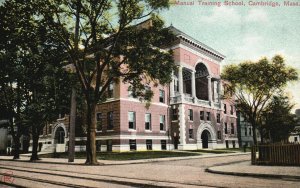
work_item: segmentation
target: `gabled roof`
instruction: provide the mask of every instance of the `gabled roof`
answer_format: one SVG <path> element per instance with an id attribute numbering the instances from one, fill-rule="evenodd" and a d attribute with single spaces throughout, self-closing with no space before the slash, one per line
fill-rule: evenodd
<path id="1" fill-rule="evenodd" d="M 167 28 L 174 33 L 173 34 L 179 38 L 180 38 L 187 42 L 196 48 L 201 51 L 203 51 L 221 60 L 223 60 L 225 57 L 225 55 L 224 55 L 210 47 L 197 40 L 183 32 L 171 25 L 171 26 Z"/>

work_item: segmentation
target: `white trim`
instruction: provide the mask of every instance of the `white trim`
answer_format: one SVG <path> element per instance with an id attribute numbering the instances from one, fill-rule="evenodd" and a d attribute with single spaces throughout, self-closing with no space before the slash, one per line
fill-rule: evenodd
<path id="1" fill-rule="evenodd" d="M 120 98 L 118 100 L 123 101 L 136 102 L 134 103 L 146 104 L 136 99 L 132 100 L 134 99 L 128 98 Z M 168 107 L 168 105 L 164 103 L 160 103 L 152 102 L 149 104 L 154 105 L 166 107 Z"/>
<path id="2" fill-rule="evenodd" d="M 195 71 L 195 67 L 192 66 L 183 62 L 180 61 L 176 63 L 179 63 L 180 66 L 182 66 L 182 68 L 188 69 L 192 71 Z"/>
<path id="3" fill-rule="evenodd" d="M 159 136 L 149 135 L 151 136 L 145 135 L 122 135 L 121 134 L 120 139 L 144 139 L 159 140 L 168 140 L 168 136 Z"/>
<path id="4" fill-rule="evenodd" d="M 98 136 L 97 135 L 96 140 L 107 140 L 124 139 L 143 139 L 160 140 L 169 140 L 169 137 L 167 135 L 165 136 L 146 135 L 113 135 L 111 136 Z M 86 140 L 86 138 L 84 139 L 75 139 L 79 141 L 82 140 Z"/>
<path id="5" fill-rule="evenodd" d="M 185 108 L 184 104 L 179 104 L 179 108 L 178 106 L 179 112 L 179 132 L 180 140 L 179 140 L 182 145 L 185 145 L 186 143 L 186 133 L 185 118 L 185 113 L 184 106 Z"/>

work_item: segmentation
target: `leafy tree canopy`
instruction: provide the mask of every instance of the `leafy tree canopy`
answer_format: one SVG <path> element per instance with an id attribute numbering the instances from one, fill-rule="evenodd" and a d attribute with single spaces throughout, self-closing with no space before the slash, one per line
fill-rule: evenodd
<path id="1" fill-rule="evenodd" d="M 262 115 L 265 124 L 263 124 L 264 132 L 266 135 L 266 137 L 269 137 L 270 141 L 274 142 L 287 141 L 290 133 L 294 131 L 295 127 L 297 124 L 297 118 L 294 113 L 293 115 L 291 112 L 293 106 L 289 101 L 288 97 L 285 96 L 281 94 L 280 95 L 276 95 L 272 97 L 271 101 L 266 107 Z"/>
<path id="2" fill-rule="evenodd" d="M 290 81 L 294 81 L 298 79 L 298 75 L 297 71 L 293 68 L 287 66 L 282 56 L 276 55 L 270 60 L 266 58 L 263 58 L 256 62 L 247 61 L 236 65 L 230 65 L 226 66 L 221 75 L 222 79 L 226 80 L 230 83 L 226 91 L 229 93 L 235 93 L 238 104 L 237 106 L 252 125 L 255 130 L 260 121 L 262 111 L 271 99 L 273 95 L 281 91 L 284 87 Z M 253 138 L 256 145 L 256 133 L 254 130 Z"/>

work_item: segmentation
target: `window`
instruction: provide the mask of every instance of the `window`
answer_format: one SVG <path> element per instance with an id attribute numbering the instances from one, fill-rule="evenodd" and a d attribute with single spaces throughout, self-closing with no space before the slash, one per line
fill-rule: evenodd
<path id="1" fill-rule="evenodd" d="M 101 140 L 96 140 L 96 151 L 101 151 Z"/>
<path id="2" fill-rule="evenodd" d="M 225 129 L 224 127 L 225 131 L 224 129 L 226 135 L 227 133 L 228 135 L 228 130 L 227 123 L 225 123 Z"/>
<path id="3" fill-rule="evenodd" d="M 136 140 L 129 140 L 130 151 L 131 150 L 136 150 Z"/>
<path id="4" fill-rule="evenodd" d="M 200 111 L 200 120 L 204 120 L 204 111 Z"/>
<path id="5" fill-rule="evenodd" d="M 234 134 L 235 132 L 234 128 L 234 124 L 232 122 L 231 125 L 231 134 Z"/>
<path id="6" fill-rule="evenodd" d="M 172 111 L 172 120 L 178 120 L 178 109 L 177 108 L 173 108 Z M 173 107 L 175 107 L 174 105 Z"/>
<path id="7" fill-rule="evenodd" d="M 294 137 L 294 142 L 298 142 L 298 137 Z"/>
<path id="8" fill-rule="evenodd" d="M 114 86 L 113 82 L 111 82 L 108 87 L 108 98 L 113 98 L 113 92 Z"/>
<path id="9" fill-rule="evenodd" d="M 179 92 L 179 81 L 180 80 L 176 79 L 174 81 L 174 90 L 177 92 Z"/>
<path id="10" fill-rule="evenodd" d="M 235 141 L 232 141 L 233 148 L 236 148 L 236 144 Z"/>
<path id="11" fill-rule="evenodd" d="M 146 140 L 146 146 L 147 150 L 152 150 L 152 140 Z"/>
<path id="12" fill-rule="evenodd" d="M 233 115 L 233 105 L 230 105 L 230 114 Z"/>
<path id="13" fill-rule="evenodd" d="M 217 139 L 220 140 L 221 140 L 221 131 L 217 131 Z"/>
<path id="14" fill-rule="evenodd" d="M 159 90 L 159 102 L 164 103 L 165 101 L 165 91 L 163 90 Z"/>
<path id="15" fill-rule="evenodd" d="M 110 152 L 112 151 L 112 140 L 107 140 L 107 151 Z"/>
<path id="16" fill-rule="evenodd" d="M 252 135 L 252 131 L 250 126 L 249 131 L 249 135 L 251 136 Z"/>
<path id="17" fill-rule="evenodd" d="M 193 129 L 189 129 L 189 139 L 193 139 Z"/>
<path id="18" fill-rule="evenodd" d="M 96 129 L 97 127 L 97 131 L 102 131 L 102 113 L 97 113 L 96 116 L 96 127 L 97 125 Z"/>
<path id="19" fill-rule="evenodd" d="M 226 145 L 226 148 L 229 148 L 229 141 L 227 140 L 225 141 Z"/>
<path id="20" fill-rule="evenodd" d="M 145 130 L 151 130 L 151 114 L 150 113 L 146 113 L 145 116 Z"/>
<path id="21" fill-rule="evenodd" d="M 136 122 L 135 112 L 128 112 L 128 121 L 129 129 L 135 129 L 136 128 L 136 124 L 135 126 Z"/>
<path id="22" fill-rule="evenodd" d="M 113 111 L 111 111 L 107 113 L 107 129 L 109 130 L 113 129 Z"/>
<path id="23" fill-rule="evenodd" d="M 210 121 L 210 112 L 207 112 L 207 121 Z"/>
<path id="24" fill-rule="evenodd" d="M 248 128 L 246 126 L 245 128 L 245 136 L 247 136 L 247 132 Z"/>
<path id="25" fill-rule="evenodd" d="M 217 113 L 217 123 L 220 123 L 220 113 Z"/>
<path id="26" fill-rule="evenodd" d="M 189 109 L 188 114 L 189 120 L 192 121 L 193 121 L 193 110 L 191 109 Z"/>
<path id="27" fill-rule="evenodd" d="M 165 115 L 160 115 L 160 130 L 163 131 L 165 130 Z"/>
<path id="28" fill-rule="evenodd" d="M 225 103 L 224 106 L 224 114 L 227 114 L 227 107 Z"/>
<path id="29" fill-rule="evenodd" d="M 167 149 L 166 144 L 167 146 L 166 141 L 167 140 L 161 140 L 161 150 L 166 150 Z"/>

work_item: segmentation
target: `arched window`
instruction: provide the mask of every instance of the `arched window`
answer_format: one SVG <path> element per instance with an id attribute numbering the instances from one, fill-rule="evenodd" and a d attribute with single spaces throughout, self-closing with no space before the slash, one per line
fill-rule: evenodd
<path id="1" fill-rule="evenodd" d="M 65 134 L 65 132 L 63 128 L 62 127 L 58 127 L 55 134 L 55 140 L 57 144 L 64 144 Z"/>
<path id="2" fill-rule="evenodd" d="M 196 71 L 195 75 L 196 91 L 196 97 L 201 100 L 208 100 L 208 81 L 207 76 L 209 76 L 209 73 L 207 67 L 202 63 L 200 63 L 196 65 L 195 69 Z"/>

